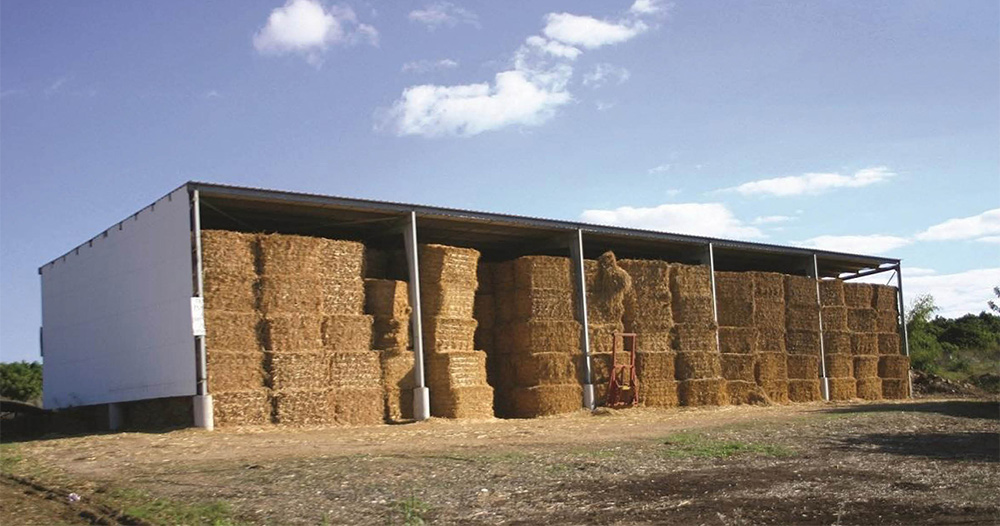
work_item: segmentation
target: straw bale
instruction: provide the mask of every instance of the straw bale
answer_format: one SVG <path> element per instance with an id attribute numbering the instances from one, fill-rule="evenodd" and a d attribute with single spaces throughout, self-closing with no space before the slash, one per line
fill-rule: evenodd
<path id="1" fill-rule="evenodd" d="M 786 358 L 787 362 L 787 373 L 789 379 L 814 379 L 820 377 L 820 364 L 818 355 L 787 354 Z"/>
<path id="2" fill-rule="evenodd" d="M 737 302 L 730 300 L 724 300 L 720 298 L 718 305 L 718 314 L 719 324 L 723 326 L 734 327 L 752 327 L 754 318 L 754 303 L 751 301 L 747 302 L 741 301 Z"/>
<path id="3" fill-rule="evenodd" d="M 461 387 L 487 385 L 486 366 L 486 354 L 481 351 L 457 351 L 453 352 L 431 354 L 426 357 L 427 363 L 427 383 L 432 390 L 438 388 Z"/>
<path id="4" fill-rule="evenodd" d="M 790 330 L 785 333 L 786 351 L 790 354 L 807 354 L 820 355 L 820 332 L 816 330 Z"/>
<path id="5" fill-rule="evenodd" d="M 753 326 L 759 328 L 784 329 L 786 322 L 785 318 L 786 314 L 785 304 L 783 299 L 767 299 L 757 299 L 755 302 L 753 316 Z"/>
<path id="6" fill-rule="evenodd" d="M 528 418 L 572 412 L 582 408 L 582 386 L 575 384 L 551 385 L 543 385 L 517 388 L 511 391 L 512 415 L 517 418 Z"/>
<path id="7" fill-rule="evenodd" d="M 755 367 L 756 361 L 755 356 L 747 354 L 720 354 L 722 375 L 726 380 L 735 381 L 755 382 Z"/>
<path id="8" fill-rule="evenodd" d="M 373 324 L 373 317 L 369 315 L 329 315 L 322 318 L 320 330 L 322 344 L 323 348 L 332 351 L 349 351 L 366 350 L 371 348 Z"/>
<path id="9" fill-rule="evenodd" d="M 828 354 L 825 356 L 826 374 L 827 377 L 842 378 L 853 378 L 854 374 L 853 368 L 854 358 L 851 354 Z"/>
<path id="10" fill-rule="evenodd" d="M 873 295 L 872 305 L 876 310 L 894 313 L 898 313 L 898 303 L 897 288 L 892 286 L 882 285 L 872 285 Z"/>
<path id="11" fill-rule="evenodd" d="M 259 350 L 258 333 L 259 315 L 254 312 L 237 312 L 205 310 L 206 346 L 211 349 L 221 349 L 234 351 L 239 350 L 250 352 Z"/>
<path id="12" fill-rule="evenodd" d="M 876 311 L 871 308 L 852 308 L 848 310 L 848 328 L 852 331 L 862 333 L 868 333 L 875 332 L 876 328 Z"/>
<path id="13" fill-rule="evenodd" d="M 401 280 L 409 282 L 411 280 L 409 270 L 409 261 L 405 252 L 401 249 L 386 250 L 387 264 L 386 275 L 382 277 L 388 279 Z"/>
<path id="14" fill-rule="evenodd" d="M 722 373 L 721 360 L 721 354 L 714 352 L 678 352 L 676 355 L 675 368 L 676 366 L 676 379 L 681 380 L 705 379 L 714 378 L 721 378 Z"/>
<path id="15" fill-rule="evenodd" d="M 123 403 L 123 418 L 127 429 L 144 430 L 155 430 L 168 428 L 189 427 L 194 423 L 193 406 L 190 397 L 186 396 L 137 400 Z"/>
<path id="16" fill-rule="evenodd" d="M 770 402 L 763 389 L 755 383 L 751 381 L 730 380 L 726 382 L 726 389 L 729 405 L 745 405 L 749 404 L 760 405 L 766 405 Z"/>
<path id="17" fill-rule="evenodd" d="M 797 403 L 817 401 L 822 399 L 820 380 L 804 379 L 794 379 L 788 381 L 788 397 L 791 402 Z"/>
<path id="18" fill-rule="evenodd" d="M 303 352 L 266 352 L 264 358 L 269 374 L 269 386 L 274 390 L 297 389 L 322 389 L 328 387 L 329 380 L 328 373 L 328 355 L 321 351 L 305 351 Z"/>
<path id="19" fill-rule="evenodd" d="M 513 260 L 493 264 L 493 277 L 494 293 L 504 289 L 513 291 L 515 285 L 514 264 Z"/>
<path id="20" fill-rule="evenodd" d="M 818 300 L 817 295 L 817 282 L 814 278 L 802 276 L 785 275 L 785 301 L 788 306 L 807 305 L 817 305 Z"/>
<path id="21" fill-rule="evenodd" d="M 677 382 L 672 380 L 643 381 L 639 381 L 639 403 L 646 407 L 658 407 L 662 408 L 671 407 L 675 407 L 679 404 Z"/>
<path id="22" fill-rule="evenodd" d="M 579 360 L 573 355 L 560 352 L 545 352 L 513 356 L 512 361 L 514 365 L 514 383 L 518 386 L 530 386 L 548 384 L 565 384 L 578 382 L 577 367 Z"/>
<path id="23" fill-rule="evenodd" d="M 443 388 L 431 388 L 431 416 L 446 418 L 490 418 L 494 417 L 493 404 L 493 388 L 487 385 L 474 386 L 453 387 Z"/>
<path id="24" fill-rule="evenodd" d="M 211 392 L 237 391 L 258 389 L 264 387 L 264 357 L 262 353 L 256 350 L 244 351 L 222 351 L 211 349 L 206 354 L 208 379 Z"/>
<path id="25" fill-rule="evenodd" d="M 493 294 L 485 294 L 477 293 L 474 298 L 473 318 L 477 320 L 479 327 L 483 328 L 492 329 L 495 325 L 496 321 L 495 304 L 495 298 Z"/>
<path id="26" fill-rule="evenodd" d="M 876 334 L 860 334 L 852 333 L 850 337 L 851 339 L 851 353 L 857 356 L 872 355 L 878 354 L 878 339 Z"/>
<path id="27" fill-rule="evenodd" d="M 896 333 L 899 329 L 899 318 L 898 313 L 891 311 L 876 311 L 876 331 L 884 333 Z"/>
<path id="28" fill-rule="evenodd" d="M 673 349 L 680 351 L 709 351 L 719 352 L 716 328 L 710 325 L 694 324 L 688 324 L 683 323 L 674 325 L 672 329 L 673 341 Z"/>
<path id="29" fill-rule="evenodd" d="M 879 356 L 854 356 L 854 377 L 857 379 L 878 377 Z"/>
<path id="30" fill-rule="evenodd" d="M 844 281 L 837 279 L 824 279 L 819 281 L 820 287 L 820 302 L 824 307 L 831 306 L 845 306 Z"/>
<path id="31" fill-rule="evenodd" d="M 366 248 L 364 252 L 362 276 L 367 279 L 387 279 L 389 274 L 390 253 L 385 250 Z"/>
<path id="32" fill-rule="evenodd" d="M 628 273 L 617 265 L 617 260 L 612 252 L 604 252 L 594 264 L 585 264 L 585 267 L 593 270 L 586 270 L 587 286 L 588 321 L 596 323 L 621 323 L 624 315 L 624 299 L 630 292 L 632 288 L 632 280 Z"/>
<path id="33" fill-rule="evenodd" d="M 244 425 L 263 425 L 271 422 L 272 407 L 268 389 L 259 388 L 251 390 L 223 392 L 212 392 L 214 424 L 219 427 L 224 427 Z"/>
<path id="34" fill-rule="evenodd" d="M 844 331 L 824 331 L 823 335 L 824 349 L 825 354 L 830 355 L 839 354 L 852 355 L 851 337 L 851 333 Z"/>
<path id="35" fill-rule="evenodd" d="M 769 352 L 782 353 L 786 353 L 785 336 L 785 332 L 783 328 L 762 328 L 758 327 L 756 330 L 756 347 L 757 352 L 762 353 Z"/>
<path id="36" fill-rule="evenodd" d="M 411 351 L 395 350 L 397 351 L 387 351 L 379 353 L 378 355 L 382 377 L 382 382 L 386 389 L 395 389 L 404 391 L 411 390 L 415 387 L 413 368 L 414 370 L 414 353 Z"/>
<path id="37" fill-rule="evenodd" d="M 372 328 L 372 341 L 371 348 L 381 350 L 399 349 L 404 350 L 408 348 L 409 344 L 409 318 L 397 318 L 378 316 L 374 316 Z"/>
<path id="38" fill-rule="evenodd" d="M 758 384 L 763 385 L 769 382 L 788 380 L 787 355 L 783 353 L 760 353 L 755 356 L 755 377 Z"/>
<path id="39" fill-rule="evenodd" d="M 878 377 L 885 379 L 894 379 L 907 378 L 910 370 L 910 359 L 908 356 L 896 355 L 879 356 L 878 369 Z"/>
<path id="40" fill-rule="evenodd" d="M 909 383 L 907 378 L 883 378 L 881 382 L 882 397 L 885 399 L 905 399 L 909 398 Z"/>
<path id="41" fill-rule="evenodd" d="M 284 314 L 272 313 L 260 321 L 260 343 L 263 348 L 269 351 L 295 352 L 316 350 L 322 346 L 322 320 L 319 316 L 301 314 Z"/>
<path id="42" fill-rule="evenodd" d="M 783 304 L 785 300 L 784 279 L 784 275 L 772 272 L 750 272 L 754 285 L 754 296 L 756 300 L 767 299 L 776 301 L 780 300 Z"/>
<path id="43" fill-rule="evenodd" d="M 757 330 L 753 328 L 731 327 L 719 327 L 718 332 L 721 353 L 746 354 L 752 354 L 757 352 Z"/>
<path id="44" fill-rule="evenodd" d="M 344 425 L 373 425 L 383 423 L 385 418 L 384 395 L 381 386 L 360 388 L 356 387 L 330 389 L 326 391 L 327 403 L 333 422 Z M 411 403 L 412 410 L 412 391 L 410 391 Z"/>
<path id="45" fill-rule="evenodd" d="M 712 293 L 711 282 L 711 271 L 707 265 L 697 265 L 671 264 L 671 292 L 674 297 L 711 297 Z"/>
<path id="46" fill-rule="evenodd" d="M 333 412 L 330 406 L 327 389 L 289 389 L 273 392 L 274 414 L 274 420 L 277 424 L 294 426 L 305 425 L 316 425 L 329 424 L 333 422 Z"/>
<path id="47" fill-rule="evenodd" d="M 753 279 L 747 273 L 735 272 L 716 272 L 716 286 L 718 306 L 718 318 L 720 326 L 739 327 L 749 327 L 753 325 L 754 313 Z"/>
<path id="48" fill-rule="evenodd" d="M 487 383 L 499 390 L 502 390 L 513 386 L 515 373 L 514 368 L 514 358 L 509 355 L 503 355 L 487 353 Z"/>
<path id="49" fill-rule="evenodd" d="M 358 351 L 351 351 L 333 352 L 328 354 L 328 361 L 323 365 L 328 377 L 328 386 L 334 388 L 358 388 L 363 389 L 376 388 L 381 389 L 382 381 L 382 373 L 380 359 L 380 353 L 376 351 L 362 350 Z"/>
<path id="50" fill-rule="evenodd" d="M 591 353 L 609 353 L 616 347 L 620 352 L 623 348 L 623 343 L 621 335 L 624 331 L 623 323 L 592 323 L 588 324 L 590 347 Z"/>
<path id="51" fill-rule="evenodd" d="M 493 294 L 495 287 L 495 283 L 494 276 L 497 264 L 480 260 L 477 266 L 477 292 L 481 294 Z"/>
<path id="52" fill-rule="evenodd" d="M 572 290 L 564 289 L 544 289 L 540 288 L 524 289 L 519 288 L 514 291 L 514 316 L 516 320 L 537 319 L 574 319 L 576 312 L 575 296 Z"/>
<path id="53" fill-rule="evenodd" d="M 281 277 L 262 277 L 259 281 L 259 309 L 265 315 L 281 313 L 336 314 L 363 314 L 365 296 L 363 282 L 360 278 L 333 280 L 314 277 Z"/>
<path id="54" fill-rule="evenodd" d="M 875 377 L 873 378 L 856 378 L 856 390 L 858 398 L 866 400 L 882 400 L 882 379 Z"/>
<path id="55" fill-rule="evenodd" d="M 400 318 L 407 318 L 411 312 L 408 293 L 408 287 L 406 281 L 400 281 L 381 279 L 364 279 L 365 293 L 365 313 L 378 316 Z"/>
<path id="56" fill-rule="evenodd" d="M 640 385 L 645 385 L 651 382 L 655 383 L 675 380 L 675 367 L 676 353 L 668 352 L 643 352 L 637 351 L 636 356 L 636 367 L 637 375 Z"/>
<path id="57" fill-rule="evenodd" d="M 808 330 L 817 331 L 821 328 L 819 324 L 820 308 L 816 305 L 800 305 L 788 304 L 786 307 L 786 329 L 791 330 Z"/>
<path id="58" fill-rule="evenodd" d="M 873 304 L 874 294 L 874 290 L 872 285 L 863 283 L 845 283 L 844 287 L 845 305 L 851 308 L 871 308 Z"/>
<path id="59" fill-rule="evenodd" d="M 612 365 L 612 357 L 613 353 L 607 352 L 593 353 L 590 355 L 591 371 L 591 380 L 592 384 L 606 384 L 610 381 Z M 581 369 L 586 358 L 585 356 L 579 356 L 578 359 Z"/>
<path id="60" fill-rule="evenodd" d="M 680 381 L 677 385 L 678 389 L 678 399 L 681 406 L 701 406 L 724 405 L 728 403 L 728 397 L 726 389 L 726 380 L 719 378 L 710 378 L 708 379 L 697 379 Z"/>
<path id="61" fill-rule="evenodd" d="M 878 354 L 883 355 L 901 355 L 901 339 L 898 333 L 883 333 L 877 335 L 878 347 Z"/>
<path id="62" fill-rule="evenodd" d="M 772 381 L 758 382 L 758 384 L 769 401 L 774 404 L 785 404 L 789 402 L 788 389 L 788 380 L 770 380 Z"/>
<path id="63" fill-rule="evenodd" d="M 407 389 L 402 389 L 386 387 L 384 392 L 385 418 L 388 422 L 397 422 L 413 419 L 413 403 L 414 395 L 413 388 Z"/>
<path id="64" fill-rule="evenodd" d="M 672 350 L 673 336 L 671 331 L 668 327 L 667 330 L 659 331 L 649 331 L 632 329 L 636 331 L 636 347 L 637 351 L 646 352 L 667 352 Z"/>
<path id="65" fill-rule="evenodd" d="M 857 380 L 848 377 L 846 378 L 828 378 L 829 392 L 831 401 L 841 401 L 853 399 L 857 397 Z"/>
<path id="66" fill-rule="evenodd" d="M 495 324 L 507 323 L 515 320 L 516 315 L 514 298 L 515 290 L 513 287 L 507 288 L 502 288 L 498 286 L 494 293 L 494 308 Z"/>
<path id="67" fill-rule="evenodd" d="M 672 308 L 673 318 L 676 323 L 690 323 L 711 324 L 715 321 L 714 305 L 711 296 L 685 296 L 675 295 L 673 297 Z"/>
<path id="68" fill-rule="evenodd" d="M 824 306 L 821 311 L 823 327 L 823 330 L 844 331 L 848 330 L 847 315 L 848 307 L 838 306 Z"/>
<path id="69" fill-rule="evenodd" d="M 241 277 L 230 275 L 211 276 L 206 274 L 203 280 L 205 310 L 209 312 L 214 311 L 251 312 L 257 307 L 257 291 L 258 285 L 255 277 Z"/>
<path id="70" fill-rule="evenodd" d="M 629 275 L 632 281 L 632 290 L 626 295 L 623 319 L 627 327 L 644 323 L 654 323 L 660 325 L 668 325 L 672 323 L 672 306 L 670 288 L 670 264 L 664 261 L 652 260 L 622 260 L 618 263 Z"/>
<path id="71" fill-rule="evenodd" d="M 448 283 L 462 284 L 475 290 L 477 282 L 477 272 L 480 253 L 475 249 L 432 244 L 424 244 L 419 246 L 419 266 L 421 285 L 425 282 Z"/>
<path id="72" fill-rule="evenodd" d="M 477 326 L 474 336 L 474 348 L 485 351 L 489 353 L 495 350 L 494 329 Z"/>
<path id="73" fill-rule="evenodd" d="M 227 277 L 251 280 L 256 279 L 255 250 L 256 252 L 257 235 L 223 230 L 201 230 L 202 267 L 204 280 Z"/>
<path id="74" fill-rule="evenodd" d="M 425 317 L 422 324 L 424 349 L 430 353 L 441 353 L 455 351 L 474 351 L 474 340 L 477 323 L 475 319 L 469 318 Z"/>
<path id="75" fill-rule="evenodd" d="M 566 257 L 544 256 L 524 256 L 514 260 L 513 267 L 515 288 L 527 290 L 534 289 L 560 289 L 570 291 L 574 290 L 570 259 Z"/>
<path id="76" fill-rule="evenodd" d="M 475 289 L 474 282 L 428 282 L 421 281 L 420 287 L 421 299 L 421 314 L 426 317 L 468 318 L 472 318 L 475 298 Z"/>
<path id="77" fill-rule="evenodd" d="M 364 245 L 358 242 L 285 234 L 268 234 L 259 236 L 260 257 L 259 261 L 260 275 L 267 277 L 307 277 L 327 281 L 352 280 L 361 280 L 363 274 L 364 258 Z"/>

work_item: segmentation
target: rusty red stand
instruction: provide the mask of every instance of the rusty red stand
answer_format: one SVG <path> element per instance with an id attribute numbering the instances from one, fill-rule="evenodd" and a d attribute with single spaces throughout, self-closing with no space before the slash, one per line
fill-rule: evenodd
<path id="1" fill-rule="evenodd" d="M 612 369 L 608 388 L 606 405 L 613 408 L 617 408 L 637 405 L 639 400 L 639 385 L 636 372 L 636 333 L 627 333 L 619 334 L 612 334 L 613 341 L 612 350 Z M 619 336 L 621 336 L 623 351 L 629 354 L 629 363 L 619 363 L 618 358 L 619 352 L 617 346 Z"/>

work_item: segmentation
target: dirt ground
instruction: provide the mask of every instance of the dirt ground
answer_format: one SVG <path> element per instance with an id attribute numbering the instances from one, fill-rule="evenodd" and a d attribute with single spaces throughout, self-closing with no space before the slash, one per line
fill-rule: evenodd
<path id="1" fill-rule="evenodd" d="M 288 429 L 185 430 L 162 433 L 124 433 L 38 440 L 4 446 L 4 476 L 0 491 L 0 524 L 174 523 L 247 524 L 417 524 L 425 522 L 476 524 L 839 524 L 1000 524 L 1000 405 L 994 400 L 917 400 L 895 403 L 816 404 L 764 407 L 738 407 L 584 412 L 535 420 L 442 421 L 360 428 Z M 216 505 L 225 513 L 171 515 L 171 506 Z M 105 511 L 99 520 L 76 513 L 81 506 Z M 157 501 L 157 507 L 132 511 L 138 500 Z M 63 497 L 70 491 L 81 494 L 82 503 L 70 503 Z M 25 486 L 25 479 L 51 492 Z"/>

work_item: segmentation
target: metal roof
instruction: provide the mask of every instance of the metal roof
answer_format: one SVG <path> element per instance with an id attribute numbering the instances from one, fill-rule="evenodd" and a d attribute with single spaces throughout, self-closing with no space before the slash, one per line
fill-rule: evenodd
<path id="1" fill-rule="evenodd" d="M 293 192 L 192 181 L 180 187 L 199 191 L 203 224 L 208 228 L 226 228 L 253 231 L 283 231 L 306 234 L 346 235 L 378 243 L 404 217 L 412 211 L 417 215 L 421 241 L 447 243 L 480 248 L 486 252 L 515 256 L 521 253 L 563 253 L 568 235 L 578 229 L 583 231 L 587 256 L 609 249 L 632 257 L 658 257 L 682 262 L 696 258 L 710 242 L 715 253 L 717 267 L 726 270 L 791 270 L 816 254 L 821 276 L 835 276 L 845 273 L 898 265 L 900 260 L 891 258 L 647 230 L 461 209 Z"/>

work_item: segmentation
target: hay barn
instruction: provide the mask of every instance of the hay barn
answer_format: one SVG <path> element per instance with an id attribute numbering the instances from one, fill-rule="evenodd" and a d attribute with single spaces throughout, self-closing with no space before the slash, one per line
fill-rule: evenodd
<path id="1" fill-rule="evenodd" d="M 442 418 L 527 418 L 570 412 L 604 403 L 616 339 L 624 331 L 638 334 L 636 362 L 640 404 L 655 407 L 740 404 L 777 404 L 830 400 L 901 398 L 910 396 L 909 361 L 902 309 L 900 260 L 886 258 L 498 214 L 190 182 L 39 269 L 42 285 L 42 342 L 45 407 L 105 419 L 112 429 L 164 426 L 355 425 Z M 854 283 L 851 279 L 894 271 L 896 287 Z"/>

